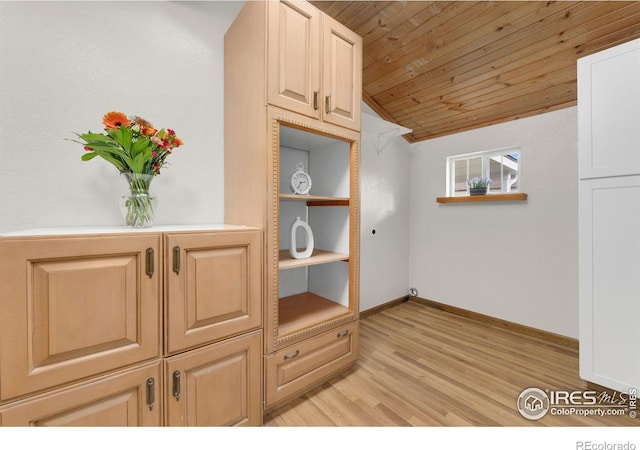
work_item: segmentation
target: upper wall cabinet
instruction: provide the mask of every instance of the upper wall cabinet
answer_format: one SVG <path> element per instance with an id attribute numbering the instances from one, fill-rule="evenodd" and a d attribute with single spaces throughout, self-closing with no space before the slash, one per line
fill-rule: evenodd
<path id="1" fill-rule="evenodd" d="M 268 19 L 267 92 L 268 103 L 277 106 L 334 124 L 356 130 L 360 130 L 360 112 L 362 65 L 362 38 L 333 19 L 306 2 L 275 2 L 266 2 Z"/>
<path id="2" fill-rule="evenodd" d="M 578 112 L 580 157 L 579 170 L 581 179 L 614 176 L 640 174 L 640 82 L 640 40 L 635 40 L 578 60 Z"/>

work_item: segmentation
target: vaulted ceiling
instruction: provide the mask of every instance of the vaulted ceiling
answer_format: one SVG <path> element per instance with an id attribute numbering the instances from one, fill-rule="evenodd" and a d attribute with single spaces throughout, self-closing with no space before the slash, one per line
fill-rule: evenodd
<path id="1" fill-rule="evenodd" d="M 410 143 L 533 115 L 575 105 L 577 100 L 576 73 L 576 59 L 592 53 L 640 37 L 640 2 L 596 1 L 569 2 L 564 1 L 310 1 L 316 6 L 363 37 L 364 41 L 363 70 L 363 100 L 383 118 L 411 129 L 413 133 L 405 136 Z"/>

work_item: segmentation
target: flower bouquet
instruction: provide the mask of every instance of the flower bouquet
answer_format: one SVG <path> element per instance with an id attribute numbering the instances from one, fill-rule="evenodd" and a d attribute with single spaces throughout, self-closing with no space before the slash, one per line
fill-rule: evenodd
<path id="1" fill-rule="evenodd" d="M 86 153 L 82 155 L 82 161 L 88 161 L 99 156 L 115 166 L 120 172 L 126 176 L 130 190 L 130 195 L 124 198 L 125 217 L 127 225 L 135 227 L 150 226 L 154 217 L 153 198 L 149 196 L 149 186 L 154 176 L 160 174 L 160 170 L 166 163 L 166 159 L 173 149 L 181 146 L 183 142 L 172 129 L 163 129 L 157 130 L 152 124 L 138 116 L 129 117 L 121 112 L 112 111 L 105 114 L 102 121 L 105 128 L 105 133 L 97 133 L 89 132 L 77 135 L 82 141 L 74 141 L 82 144 Z"/>

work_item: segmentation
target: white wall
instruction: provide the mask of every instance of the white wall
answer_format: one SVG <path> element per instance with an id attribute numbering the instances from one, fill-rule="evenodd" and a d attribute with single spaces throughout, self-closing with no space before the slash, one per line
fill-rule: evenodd
<path id="1" fill-rule="evenodd" d="M 50 226 L 119 225 L 123 223 L 116 199 L 127 189 L 115 168 L 102 159 L 81 162 L 82 146 L 64 139 L 75 138 L 74 132 L 102 131 L 101 117 L 108 111 L 117 110 L 143 117 L 159 128 L 173 128 L 186 143 L 167 159 L 170 164 L 151 184 L 152 192 L 160 199 L 156 224 L 220 223 L 224 220 L 223 169 L 223 36 L 244 2 L 0 2 L 0 174 L 0 233 L 26 228 Z"/>
<path id="2" fill-rule="evenodd" d="M 578 337 L 577 148 L 577 108 L 568 108 L 554 112 L 422 142 L 411 146 L 410 285 L 418 289 L 420 297 L 574 338 Z M 436 197 L 445 195 L 445 177 L 446 157 L 457 154 L 501 148 L 521 145 L 522 153 L 522 190 L 530 196 L 526 202 L 492 203 L 436 204 Z"/>
<path id="3" fill-rule="evenodd" d="M 224 221 L 223 124 L 223 35 L 244 2 L 210 2 L 0 2 L 0 233 L 33 227 L 123 224 L 116 200 L 127 188 L 115 169 L 103 160 L 81 162 L 82 146 L 64 139 L 74 138 L 74 132 L 101 131 L 101 116 L 110 109 L 140 115 L 159 127 L 173 127 L 186 143 L 169 158 L 170 165 L 152 183 L 152 191 L 159 197 L 158 224 L 217 223 Z M 577 337 L 577 249 L 576 136 L 575 109 L 571 109 L 411 145 L 397 137 L 378 155 L 371 135 L 363 132 L 361 168 L 361 310 L 366 310 L 407 294 L 408 286 L 418 287 L 420 296 L 570 336 Z M 444 160 L 450 154 L 522 144 L 525 176 L 522 184 L 531 197 L 526 204 L 437 205 L 434 197 L 444 194 Z M 468 263 L 474 257 L 483 261 L 479 267 Z M 470 231 L 470 223 L 481 224 L 480 231 Z"/>
<path id="4" fill-rule="evenodd" d="M 388 141 L 384 139 L 380 142 L 386 147 L 379 154 L 376 148 L 378 142 L 377 135 L 363 130 L 361 138 L 361 191 L 360 310 L 364 311 L 390 301 L 407 295 L 409 278 L 409 176 L 410 145 L 403 137 L 396 137 Z M 374 112 L 363 103 L 363 112 L 375 116 Z M 371 232 L 372 228 L 376 231 L 374 236 Z"/>

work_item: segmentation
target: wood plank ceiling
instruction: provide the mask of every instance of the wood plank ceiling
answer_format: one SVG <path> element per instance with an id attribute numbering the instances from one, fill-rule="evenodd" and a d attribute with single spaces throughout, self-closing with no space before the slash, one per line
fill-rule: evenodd
<path id="1" fill-rule="evenodd" d="M 412 129 L 414 133 L 405 136 L 411 143 L 453 133 L 516 119 L 575 105 L 577 101 L 576 60 L 591 53 L 640 37 L 640 1 L 625 2 L 611 1 L 355 1 L 311 1 L 314 5 L 362 36 L 364 40 L 363 71 L 363 100 L 383 118 Z"/>

